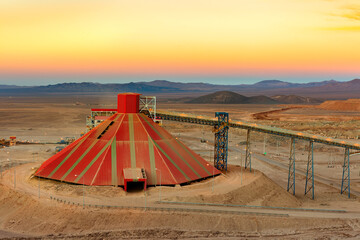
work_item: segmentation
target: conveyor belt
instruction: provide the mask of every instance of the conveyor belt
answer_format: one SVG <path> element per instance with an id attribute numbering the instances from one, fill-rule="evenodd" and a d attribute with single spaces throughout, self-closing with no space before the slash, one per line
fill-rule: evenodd
<path id="1" fill-rule="evenodd" d="M 360 150 L 360 144 L 356 143 L 352 143 L 341 140 L 311 134 L 307 133 L 299 132 L 263 125 L 261 125 L 240 120 L 229 120 L 229 127 L 244 129 L 249 129 L 253 131 L 261 132 L 276 135 L 283 136 L 291 138 L 300 139 L 321 143 L 334 146 L 342 147 L 351 149 Z M 157 119 L 184 122 L 197 124 L 204 125 L 208 125 L 213 126 L 218 124 L 218 118 L 213 118 L 182 113 L 169 112 L 161 111 L 157 111 Z"/>

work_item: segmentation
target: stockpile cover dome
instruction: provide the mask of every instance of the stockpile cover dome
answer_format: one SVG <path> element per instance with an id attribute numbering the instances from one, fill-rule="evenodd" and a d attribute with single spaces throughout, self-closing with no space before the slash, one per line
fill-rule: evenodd
<path id="1" fill-rule="evenodd" d="M 118 94 L 118 112 L 55 155 L 43 163 L 36 172 L 36 176 L 68 182 L 89 185 L 103 185 L 124 186 L 124 169 L 142 169 L 147 179 L 146 185 L 171 185 L 185 183 L 219 174 L 221 173 L 203 159 L 147 116 L 139 112 L 139 94 Z"/>

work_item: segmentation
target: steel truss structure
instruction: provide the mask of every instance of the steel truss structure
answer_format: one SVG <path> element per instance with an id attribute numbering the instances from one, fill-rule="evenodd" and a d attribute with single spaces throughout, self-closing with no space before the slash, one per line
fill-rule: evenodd
<path id="1" fill-rule="evenodd" d="M 331 138 L 300 132 L 268 126 L 251 123 L 245 121 L 241 121 L 233 120 L 229 119 L 229 123 L 228 126 L 233 128 L 248 129 L 253 131 L 260 132 L 286 137 L 297 139 L 301 139 L 307 141 L 313 141 L 317 143 L 320 143 L 333 146 L 342 147 L 356 150 L 360 150 L 360 144 L 347 142 Z M 193 123 L 203 125 L 208 125 L 213 126 L 217 124 L 217 118 L 211 118 L 203 116 L 198 116 L 189 114 L 157 111 L 157 118 L 164 120 L 177 121 L 182 122 Z"/>
<path id="2" fill-rule="evenodd" d="M 156 97 L 154 96 L 140 96 L 139 101 L 139 108 L 140 112 L 144 113 L 150 117 L 154 120 L 156 119 Z"/>
<path id="3" fill-rule="evenodd" d="M 226 128 L 220 129 L 220 131 L 215 130 L 214 164 L 218 169 L 227 170 L 228 142 L 228 127 L 237 128 L 247 130 L 246 154 L 245 163 L 245 168 L 251 169 L 251 138 L 250 140 L 251 131 L 266 133 L 279 136 L 291 138 L 291 145 L 289 163 L 288 185 L 287 190 L 295 195 L 295 140 L 298 139 L 309 141 L 309 151 L 306 176 L 305 190 L 305 194 L 311 193 L 312 199 L 314 199 L 314 166 L 313 145 L 315 142 L 333 146 L 345 148 L 341 193 L 348 192 L 348 197 L 350 197 L 350 162 L 349 158 L 350 154 L 350 149 L 356 150 L 360 150 L 360 144 L 356 143 L 351 143 L 331 138 L 300 132 L 293 131 L 269 126 L 260 125 L 243 121 L 232 121 L 229 117 L 228 113 L 217 113 L 216 118 L 212 118 L 182 113 L 165 112 L 156 110 L 156 97 L 140 97 L 140 106 L 141 112 L 151 117 L 154 121 L 161 120 L 167 120 L 213 126 L 216 128 L 222 122 L 226 122 Z M 116 113 L 116 109 L 93 109 L 92 114 L 88 117 L 87 122 L 88 128 L 91 129 L 101 122 L 101 117 L 95 120 L 96 116 L 110 116 Z"/>
<path id="4" fill-rule="evenodd" d="M 228 146 L 228 132 L 229 114 L 225 112 L 216 112 L 214 116 L 218 118 L 217 124 L 214 127 L 215 136 L 214 157 L 214 165 L 218 170 L 227 171 Z"/>
<path id="5" fill-rule="evenodd" d="M 342 183 L 341 186 L 341 194 L 342 194 L 347 191 L 348 191 L 348 198 L 350 198 L 350 152 L 349 148 L 345 148 L 344 160 L 343 165 Z"/>
<path id="6" fill-rule="evenodd" d="M 305 191 L 305 195 L 309 193 L 311 190 L 311 198 L 314 199 L 314 164 L 313 145 L 313 141 L 310 141 L 309 144 L 308 154 L 307 169 L 306 174 Z"/>
<path id="7" fill-rule="evenodd" d="M 251 171 L 251 148 L 250 135 L 250 131 L 252 130 L 248 129 L 247 132 L 246 150 L 245 163 L 245 169 L 249 168 L 250 173 Z"/>
<path id="8" fill-rule="evenodd" d="M 291 144 L 289 162 L 289 168 L 288 177 L 287 190 L 288 192 L 292 192 L 293 195 L 295 195 L 295 139 L 293 138 L 291 138 Z"/>
<path id="9" fill-rule="evenodd" d="M 117 111 L 117 109 L 91 109 L 91 113 L 89 117 L 88 115 L 86 119 L 87 130 L 89 131 L 95 127 L 108 118 L 114 115 Z"/>
<path id="10" fill-rule="evenodd" d="M 318 143 L 345 148 L 345 156 L 344 161 L 341 193 L 348 191 L 348 197 L 350 197 L 350 174 L 349 167 L 350 163 L 349 158 L 349 149 L 360 150 L 360 144 L 356 143 L 352 143 L 327 137 L 320 136 L 306 133 L 283 129 L 275 127 L 261 125 L 244 121 L 236 121 L 229 119 L 228 127 L 244 129 L 248 130 L 247 141 L 247 162 L 245 166 L 250 168 L 251 164 L 250 131 L 260 132 L 285 137 L 291 138 L 291 146 L 289 162 L 288 191 L 292 191 L 295 195 L 295 140 L 298 139 L 311 142 L 311 155 L 308 160 L 307 177 L 306 188 L 305 192 L 308 193 L 311 189 L 312 193 L 312 198 L 314 198 L 314 176 L 313 172 L 314 170 L 313 147 L 313 143 Z M 218 119 L 182 113 L 178 113 L 158 111 L 157 116 L 159 119 L 166 120 L 184 122 L 197 124 L 214 126 L 218 125 Z"/>

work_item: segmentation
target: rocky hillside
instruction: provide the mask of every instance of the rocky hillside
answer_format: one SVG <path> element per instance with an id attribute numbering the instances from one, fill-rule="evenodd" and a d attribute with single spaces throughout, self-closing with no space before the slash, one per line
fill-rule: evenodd
<path id="1" fill-rule="evenodd" d="M 258 96 L 248 97 L 229 91 L 219 91 L 214 93 L 198 97 L 187 102 L 190 103 L 200 103 L 219 104 L 272 104 L 277 103 L 277 101 L 265 96 Z"/>
<path id="2" fill-rule="evenodd" d="M 314 98 L 298 96 L 294 95 L 277 95 L 272 97 L 268 97 L 263 95 L 248 97 L 234 92 L 228 91 L 219 91 L 217 92 L 202 96 L 186 101 L 188 103 L 199 103 L 203 104 L 207 103 L 212 104 L 314 104 L 321 103 L 322 101 Z"/>
<path id="3" fill-rule="evenodd" d="M 270 97 L 280 103 L 287 104 L 317 104 L 323 102 L 320 100 L 315 98 L 305 97 L 294 95 L 278 95 Z"/>

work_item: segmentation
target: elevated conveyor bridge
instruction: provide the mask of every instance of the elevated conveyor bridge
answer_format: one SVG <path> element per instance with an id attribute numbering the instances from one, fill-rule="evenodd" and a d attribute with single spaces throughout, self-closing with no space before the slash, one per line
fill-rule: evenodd
<path id="1" fill-rule="evenodd" d="M 260 132 L 276 135 L 292 138 L 299 139 L 321 143 L 328 145 L 352 149 L 356 150 L 360 150 L 360 144 L 356 143 L 351 143 L 341 140 L 306 133 L 283 129 L 275 127 L 260 125 L 255 123 L 251 123 L 244 121 L 233 120 L 229 119 L 228 126 L 230 127 L 243 129 Z M 169 112 L 157 111 L 157 118 L 164 120 L 176 121 L 196 124 L 213 126 L 217 126 L 218 122 L 218 118 L 213 118 L 202 116 L 198 116 L 189 114 Z"/>
<path id="2" fill-rule="evenodd" d="M 350 199 L 350 157 L 353 153 L 349 152 L 352 150 L 359 152 L 360 148 L 359 143 L 352 143 L 345 141 L 323 136 L 283 129 L 275 127 L 262 125 L 239 120 L 231 120 L 228 113 L 224 112 L 216 112 L 214 118 L 204 116 L 173 112 L 161 111 L 156 111 L 156 97 L 141 97 L 140 112 L 149 116 L 155 121 L 164 120 L 175 121 L 203 125 L 213 126 L 213 131 L 215 135 L 214 152 L 214 166 L 220 170 L 227 171 L 228 141 L 228 132 L 229 128 L 237 128 L 247 130 L 246 145 L 245 168 L 251 170 L 251 132 L 257 132 L 287 137 L 291 140 L 290 149 L 289 164 L 288 181 L 287 190 L 295 195 L 295 172 L 296 168 L 295 153 L 295 141 L 300 139 L 309 142 L 309 146 L 305 186 L 305 195 L 311 192 L 311 198 L 314 199 L 314 157 L 313 150 L 314 143 L 318 143 L 343 148 L 344 150 L 344 159 L 342 168 L 343 172 L 342 175 L 341 194 L 348 192 L 348 196 Z M 102 121 L 115 113 L 117 109 L 92 109 L 91 116 L 88 117 L 87 124 L 89 130 L 93 128 Z"/>
<path id="3" fill-rule="evenodd" d="M 203 116 L 181 113 L 161 111 L 157 111 L 156 119 L 182 122 L 196 124 L 214 126 L 215 138 L 214 165 L 220 170 L 226 170 L 227 160 L 227 153 L 228 149 L 227 144 L 227 132 L 229 128 L 237 128 L 247 130 L 246 152 L 245 163 L 245 168 L 248 168 L 251 172 L 251 152 L 250 145 L 251 137 L 251 132 L 258 132 L 286 137 L 291 138 L 291 146 L 289 160 L 288 185 L 287 190 L 295 195 L 295 140 L 300 139 L 309 142 L 309 148 L 306 174 L 305 189 L 305 195 L 311 192 L 311 198 L 314 199 L 314 163 L 313 144 L 317 143 L 344 148 L 344 160 L 342 168 L 343 169 L 341 189 L 341 194 L 347 192 L 350 199 L 350 150 L 360 150 L 360 145 L 357 143 L 352 143 L 345 141 L 302 132 L 293 131 L 270 126 L 261 125 L 240 120 L 232 120 L 228 118 L 228 113 L 218 112 L 216 113 L 214 118 Z M 224 146 L 219 150 L 219 146 Z M 222 159 L 218 159 L 220 155 Z"/>

